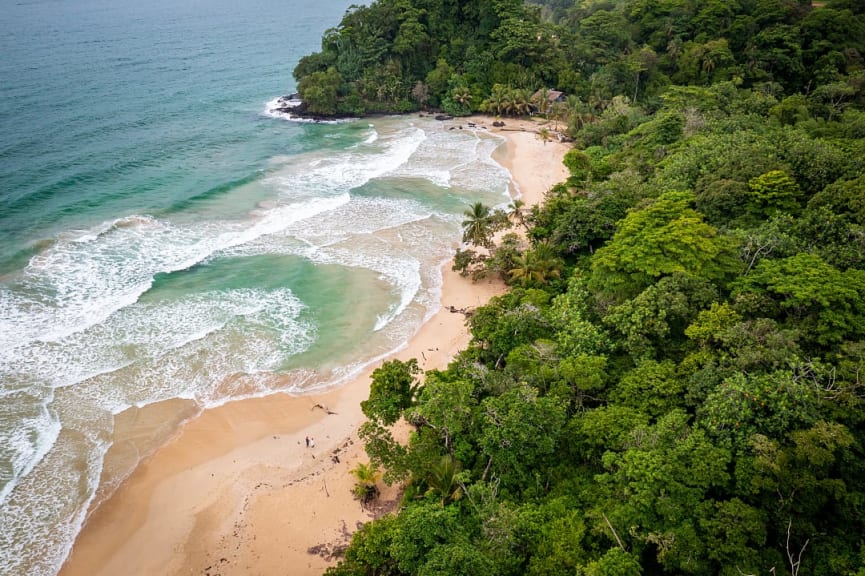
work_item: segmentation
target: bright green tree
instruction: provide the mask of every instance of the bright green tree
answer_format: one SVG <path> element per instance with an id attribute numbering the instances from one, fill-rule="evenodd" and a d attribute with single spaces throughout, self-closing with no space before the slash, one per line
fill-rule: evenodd
<path id="1" fill-rule="evenodd" d="M 749 180 L 748 208 L 756 217 L 769 217 L 779 212 L 797 213 L 800 207 L 799 200 L 802 195 L 798 185 L 791 177 L 781 170 L 774 170 Z"/>
<path id="2" fill-rule="evenodd" d="M 631 211 L 618 225 L 618 230 L 608 244 L 597 251 L 592 261 L 593 287 L 609 295 L 620 297 L 635 294 L 663 276 L 679 273 L 703 278 L 710 281 L 724 281 L 741 267 L 735 256 L 735 241 L 703 221 L 702 215 L 691 207 L 694 200 L 693 192 L 669 192 L 661 196 L 646 208 Z"/>

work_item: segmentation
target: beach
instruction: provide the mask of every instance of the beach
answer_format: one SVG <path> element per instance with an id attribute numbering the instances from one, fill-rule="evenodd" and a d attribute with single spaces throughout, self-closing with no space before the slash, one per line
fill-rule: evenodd
<path id="1" fill-rule="evenodd" d="M 360 524 L 396 505 L 399 487 L 383 487 L 379 510 L 363 510 L 350 491 L 355 481 L 348 471 L 367 459 L 355 432 L 363 420 L 359 403 L 367 397 L 371 372 L 381 364 L 379 360 L 348 383 L 322 394 L 295 396 L 280 394 L 228 403 L 191 417 L 178 434 L 137 467 L 111 497 L 91 512 L 60 574 L 64 576 L 139 575 L 320 574 L 337 560 L 332 555 L 346 545 Z M 422 370 L 443 369 L 457 352 L 467 347 L 469 338 L 464 315 L 449 310 L 478 307 L 505 289 L 498 280 L 484 280 L 474 283 L 443 266 L 440 308 L 393 358 L 416 358 Z M 496 153 L 496 159 L 508 169 L 527 208 L 542 201 L 545 191 L 568 176 L 561 161 L 569 146 L 556 141 L 543 142 L 537 134 L 537 122 L 505 120 L 505 127 L 488 129 L 505 137 L 506 145 Z M 120 416 L 125 427 L 151 429 L 160 412 L 132 410 Z M 493 120 L 488 117 L 450 120 L 456 129 L 471 122 L 489 128 Z M 306 447 L 306 437 L 314 438 L 315 447 Z"/>

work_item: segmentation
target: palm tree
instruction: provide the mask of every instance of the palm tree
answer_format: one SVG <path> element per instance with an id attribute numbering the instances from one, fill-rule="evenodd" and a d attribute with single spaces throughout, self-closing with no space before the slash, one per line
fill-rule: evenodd
<path id="1" fill-rule="evenodd" d="M 551 104 L 551 111 L 554 122 L 554 131 L 558 131 L 558 124 L 559 118 L 561 114 L 561 103 L 557 100 Z"/>
<path id="2" fill-rule="evenodd" d="M 490 249 L 492 246 L 491 236 L 492 232 L 492 215 L 490 207 L 480 202 L 476 202 L 469 207 L 463 214 L 468 218 L 462 222 L 463 232 L 462 241 L 476 246 L 480 246 Z"/>
<path id="3" fill-rule="evenodd" d="M 549 129 L 545 127 L 541 127 L 538 133 L 538 137 L 543 141 L 544 145 L 552 139 L 552 135 Z"/>
<path id="4" fill-rule="evenodd" d="M 519 199 L 514 199 L 508 207 L 507 217 L 509 221 L 522 226 L 528 231 L 528 227 L 525 218 L 525 202 Z"/>
<path id="5" fill-rule="evenodd" d="M 512 280 L 518 280 L 524 286 L 529 286 L 535 284 L 546 284 L 550 279 L 560 277 L 563 265 L 560 259 L 549 244 L 539 244 L 535 248 L 520 255 L 516 260 L 516 266 L 509 271 Z"/>
<path id="6" fill-rule="evenodd" d="M 499 115 L 503 113 L 508 99 L 508 91 L 507 87 L 501 84 L 494 84 L 490 97 L 487 101 L 488 102 L 487 111 Z"/>
<path id="7" fill-rule="evenodd" d="M 362 507 L 375 500 L 379 494 L 379 490 L 377 486 L 377 482 L 380 476 L 378 469 L 370 463 L 360 463 L 350 471 L 357 481 L 352 491 L 355 496 L 361 503 Z"/>
<path id="8" fill-rule="evenodd" d="M 444 455 L 440 461 L 432 466 L 427 481 L 429 488 L 428 493 L 436 494 L 439 498 L 440 504 L 443 508 L 448 502 L 458 500 L 461 495 L 461 488 L 458 482 L 457 477 L 460 467 L 458 463 L 449 455 Z"/>
<path id="9" fill-rule="evenodd" d="M 527 115 L 531 110 L 531 95 L 528 90 L 520 89 L 514 90 L 514 115 Z"/>
<path id="10" fill-rule="evenodd" d="M 549 111 L 550 105 L 549 94 L 549 90 L 546 88 L 542 88 L 533 95 L 532 101 L 536 107 L 539 114 L 546 115 Z"/>
<path id="11" fill-rule="evenodd" d="M 472 98 L 471 90 L 467 87 L 461 86 L 455 88 L 452 93 L 452 101 L 457 104 L 467 113 L 471 113 L 471 107 L 470 105 Z"/>

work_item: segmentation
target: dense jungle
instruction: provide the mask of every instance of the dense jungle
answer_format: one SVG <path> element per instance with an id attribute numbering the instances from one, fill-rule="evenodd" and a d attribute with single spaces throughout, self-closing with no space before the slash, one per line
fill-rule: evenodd
<path id="1" fill-rule="evenodd" d="M 358 495 L 372 498 L 377 480 L 406 484 L 400 510 L 361 527 L 332 575 L 776 575 L 865 576 L 865 386 L 865 2 L 836 0 L 817 3 L 782 0 L 558 0 L 526 4 L 519 0 L 380 0 L 352 8 L 322 39 L 321 51 L 302 58 L 295 71 L 299 92 L 312 115 L 349 115 L 437 110 L 450 115 L 541 116 L 574 145 L 564 160 L 571 176 L 548 192 L 543 206 L 528 209 L 517 200 L 504 211 L 478 204 L 468 207 L 455 267 L 468 277 L 502 276 L 511 289 L 468 317 L 473 342 L 446 370 L 421 373 L 416 362 L 389 361 L 375 371 L 361 432 L 371 464 L 359 473 Z M 403 419 L 413 428 L 407 443 L 396 442 L 390 427 Z"/>

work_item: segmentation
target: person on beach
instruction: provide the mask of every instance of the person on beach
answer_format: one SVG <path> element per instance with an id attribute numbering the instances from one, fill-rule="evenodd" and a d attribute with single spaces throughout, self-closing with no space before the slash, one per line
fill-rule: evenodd
<path id="1" fill-rule="evenodd" d="M 313 437 L 310 437 L 308 443 L 309 447 L 314 448 L 315 446 L 315 442 Z"/>
<path id="2" fill-rule="evenodd" d="M 310 440 L 309 436 L 306 436 L 306 447 L 309 448 L 310 446 Z"/>

